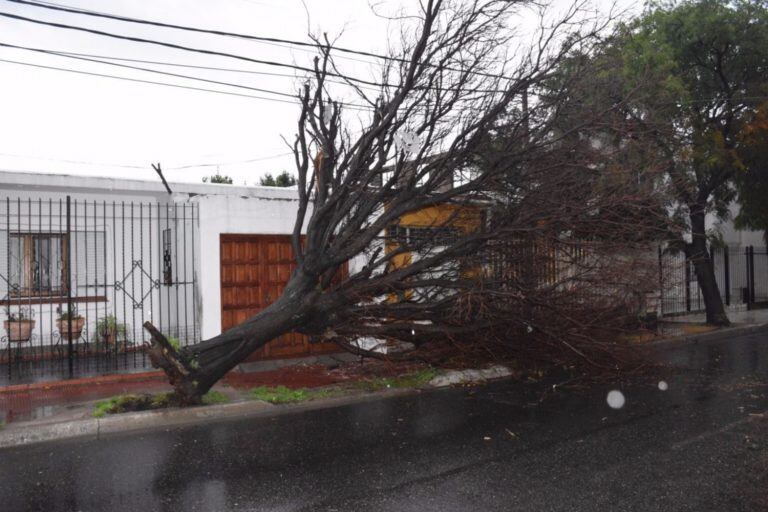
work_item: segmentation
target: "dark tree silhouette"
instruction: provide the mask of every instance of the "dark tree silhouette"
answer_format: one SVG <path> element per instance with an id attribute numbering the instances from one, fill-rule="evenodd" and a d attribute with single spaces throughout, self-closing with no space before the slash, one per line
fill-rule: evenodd
<path id="1" fill-rule="evenodd" d="M 280 297 L 256 315 L 222 334 L 176 351 L 150 323 L 145 325 L 152 335 L 150 358 L 167 373 L 182 403 L 194 403 L 220 378 L 262 345 L 290 330 L 305 333 L 357 353 L 375 355 L 360 337 L 385 343 L 406 341 L 414 351 L 438 340 L 469 343 L 492 336 L 504 343 L 537 334 L 545 345 L 565 350 L 600 364 L 585 347 L 589 340 L 582 328 L 611 318 L 638 289 L 631 279 L 649 281 L 634 248 L 638 226 L 650 218 L 648 194 L 622 168 L 618 156 L 595 150 L 589 139 L 605 130 L 599 111 L 592 118 L 564 124 L 566 106 L 577 100 L 568 85 L 552 79 L 572 51 L 587 52 L 606 22 L 590 21 L 577 5 L 557 20 L 545 19 L 527 50 L 515 46 L 515 11 L 529 3 L 504 0 L 451 1 L 427 0 L 420 6 L 419 16 L 402 16 L 401 51 L 388 61 L 375 94 L 350 79 L 347 84 L 358 92 L 358 104 L 336 103 L 329 98 L 326 77 L 342 75 L 334 62 L 332 42 L 319 40 L 314 76 L 300 89 L 297 131 L 292 142 L 299 200 L 292 240 L 297 266 Z M 623 221 L 619 211 L 634 211 L 630 221 Z M 604 353 L 604 344 L 591 344 L 594 354 Z M 565 82 L 581 79 L 572 73 Z M 409 216 L 421 221 L 408 225 Z"/>

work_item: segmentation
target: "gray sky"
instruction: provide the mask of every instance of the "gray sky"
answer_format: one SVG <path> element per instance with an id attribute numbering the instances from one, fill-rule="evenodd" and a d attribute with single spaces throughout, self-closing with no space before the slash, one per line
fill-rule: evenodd
<path id="1" fill-rule="evenodd" d="M 236 184 L 253 184 L 266 172 L 292 171 L 292 161 L 280 136 L 292 137 L 298 108 L 295 104 L 203 92 L 82 75 L 0 62 L 0 169 L 155 179 L 149 163 L 161 161 L 169 181 L 200 181 L 201 177 L 220 171 L 233 177 Z M 170 23 L 297 40 L 307 40 L 307 32 L 337 34 L 344 31 L 338 44 L 366 51 L 385 52 L 389 34 L 395 27 L 373 14 L 366 0 L 306 0 L 306 9 L 300 0 L 109 0 L 53 0 L 60 4 Z M 0 43 L 71 52 L 265 72 L 294 74 L 301 72 L 102 37 L 0 17 Z M 28 17 L 244 55 L 255 58 L 311 66 L 312 53 L 283 46 L 98 19 L 0 1 L 0 11 Z M 0 48 L 0 59 L 277 98 L 271 95 L 13 49 Z M 297 78 L 133 64 L 187 75 L 292 93 L 299 82 Z M 347 73 L 376 80 L 377 65 L 367 60 L 339 60 Z M 408 0 L 379 1 L 381 11 L 392 12 Z M 342 101 L 352 91 L 340 87 L 334 91 Z M 608 2 L 597 2 L 607 10 Z"/>

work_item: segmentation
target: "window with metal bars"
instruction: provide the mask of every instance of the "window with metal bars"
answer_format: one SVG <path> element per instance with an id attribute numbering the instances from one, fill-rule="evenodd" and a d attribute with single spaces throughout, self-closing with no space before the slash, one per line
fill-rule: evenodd
<path id="1" fill-rule="evenodd" d="M 66 256 L 67 235 L 58 233 L 11 233 L 9 237 L 8 256 L 10 295 L 14 297 L 29 297 L 62 295 L 66 293 L 66 280 L 65 275 L 67 267 Z"/>

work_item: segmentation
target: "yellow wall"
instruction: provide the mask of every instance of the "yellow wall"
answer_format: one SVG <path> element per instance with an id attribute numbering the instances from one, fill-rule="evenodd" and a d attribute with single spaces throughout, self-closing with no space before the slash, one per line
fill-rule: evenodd
<path id="1" fill-rule="evenodd" d="M 449 204 L 443 204 L 427 207 L 402 215 L 397 224 L 402 227 L 424 228 L 431 227 L 452 227 L 466 233 L 481 229 L 483 220 L 483 211 L 480 207 Z M 413 259 L 411 253 L 403 253 L 393 257 L 391 264 L 393 268 L 400 268 L 409 265 Z M 393 241 L 386 241 L 386 252 L 394 251 L 398 245 Z M 476 273 L 472 269 L 468 269 L 462 272 L 467 278 Z M 397 300 L 395 296 L 391 296 L 390 300 Z M 411 292 L 406 292 L 406 297 L 410 296 Z"/>

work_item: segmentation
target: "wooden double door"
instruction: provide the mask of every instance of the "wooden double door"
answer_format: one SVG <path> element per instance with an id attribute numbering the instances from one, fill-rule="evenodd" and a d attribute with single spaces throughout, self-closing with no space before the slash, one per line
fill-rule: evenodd
<path id="1" fill-rule="evenodd" d="M 239 324 L 266 307 L 280 297 L 293 271 L 296 267 L 290 236 L 286 235 L 263 235 L 221 234 L 220 239 L 222 332 Z M 305 356 L 313 354 L 338 351 L 336 344 L 324 343 L 311 343 L 307 336 L 292 332 L 281 336 L 255 352 L 250 359 L 262 359 Z"/>

